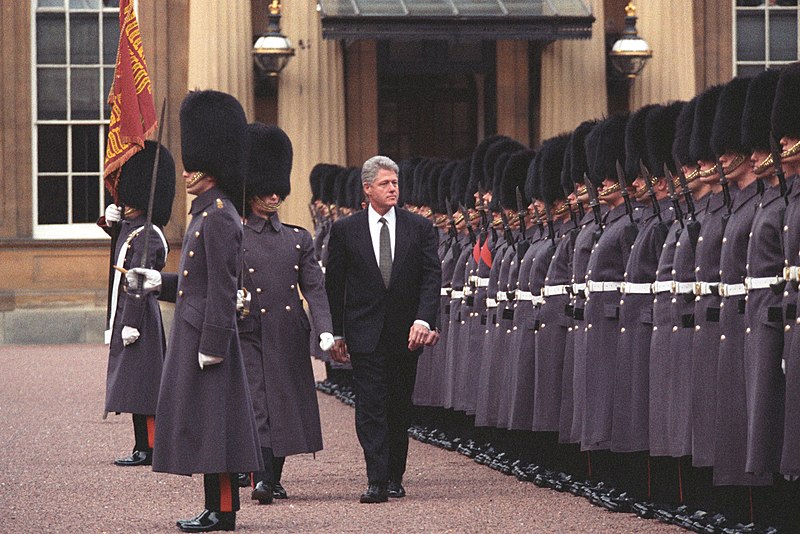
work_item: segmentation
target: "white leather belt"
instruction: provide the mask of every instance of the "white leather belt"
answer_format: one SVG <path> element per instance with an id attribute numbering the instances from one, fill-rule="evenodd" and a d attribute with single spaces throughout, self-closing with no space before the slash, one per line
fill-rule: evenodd
<path id="1" fill-rule="evenodd" d="M 465 286 L 463 289 L 463 295 L 465 296 L 469 296 L 473 295 L 473 289 L 469 286 Z"/>
<path id="2" fill-rule="evenodd" d="M 516 295 L 516 300 L 521 301 L 531 301 L 533 300 L 533 296 L 531 292 L 527 291 L 525 291 L 517 290 Z"/>
<path id="3" fill-rule="evenodd" d="M 800 266 L 788 266 L 783 268 L 783 278 L 787 281 L 800 281 Z"/>
<path id="4" fill-rule="evenodd" d="M 507 297 L 506 292 L 502 291 L 498 291 L 496 297 L 497 302 L 503 302 L 508 300 Z"/>
<path id="5" fill-rule="evenodd" d="M 766 289 L 773 285 L 783 281 L 783 278 L 778 276 L 774 276 L 770 277 L 746 277 L 744 283 L 747 291 L 763 289 Z"/>
<path id="6" fill-rule="evenodd" d="M 485 278 L 477 277 L 475 279 L 475 283 L 476 287 L 488 287 L 489 281 L 489 277 Z"/>
<path id="7" fill-rule="evenodd" d="M 585 283 L 575 284 L 576 283 L 572 284 L 572 288 L 573 294 L 577 294 L 586 290 L 586 285 Z"/>
<path id="8" fill-rule="evenodd" d="M 718 285 L 717 283 L 699 282 L 694 282 L 694 294 L 697 296 L 702 296 L 709 295 L 713 294 L 712 288 L 716 288 Z"/>
<path id="9" fill-rule="evenodd" d="M 621 292 L 624 294 L 652 294 L 652 283 L 640 283 L 622 282 Z"/>
<path id="10" fill-rule="evenodd" d="M 539 305 L 544 304 L 545 300 L 543 296 L 537 295 L 533 295 L 531 300 L 532 300 L 533 305 Z"/>
<path id="11" fill-rule="evenodd" d="M 695 282 L 681 282 L 673 281 L 671 291 L 674 294 L 690 294 L 694 293 Z"/>
<path id="12" fill-rule="evenodd" d="M 451 297 L 451 299 L 459 299 L 463 298 L 464 294 L 464 292 L 463 291 L 453 290 L 450 295 Z"/>
<path id="13" fill-rule="evenodd" d="M 498 305 L 496 300 L 495 299 L 487 298 L 486 301 L 486 308 L 496 308 L 497 306 Z"/>
<path id="14" fill-rule="evenodd" d="M 467 280 L 468 284 L 476 285 L 478 278 L 478 277 L 474 275 L 470 275 Z"/>
<path id="15" fill-rule="evenodd" d="M 586 290 L 588 293 L 607 292 L 618 292 L 624 283 L 620 282 L 601 282 L 587 281 L 586 286 Z"/>
<path id="16" fill-rule="evenodd" d="M 440 292 L 440 296 L 449 296 L 451 293 L 451 288 L 441 288 Z"/>
<path id="17" fill-rule="evenodd" d="M 721 283 L 718 288 L 720 296 L 725 297 L 729 297 L 745 295 L 747 291 L 744 283 L 736 284 L 725 284 Z"/>
<path id="18" fill-rule="evenodd" d="M 563 295 L 568 294 L 569 285 L 554 285 L 552 286 L 546 286 L 542 287 L 541 292 L 541 296 L 544 297 Z"/>
<path id="19" fill-rule="evenodd" d="M 672 292 L 672 289 L 675 282 L 670 280 L 668 281 L 657 281 L 653 282 L 652 287 L 652 294 L 658 294 L 668 292 Z"/>

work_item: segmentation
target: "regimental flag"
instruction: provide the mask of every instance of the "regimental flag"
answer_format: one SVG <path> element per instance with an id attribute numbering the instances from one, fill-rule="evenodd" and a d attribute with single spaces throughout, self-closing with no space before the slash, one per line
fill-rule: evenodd
<path id="1" fill-rule="evenodd" d="M 158 127 L 152 92 L 151 82 L 146 65 L 139 26 L 133 6 L 133 0 L 121 0 L 119 8 L 120 37 L 113 83 L 107 100 L 111 109 L 109 129 L 104 164 L 104 184 L 117 203 L 117 188 L 121 167 L 129 158 L 144 147 L 145 139 L 151 135 Z"/>

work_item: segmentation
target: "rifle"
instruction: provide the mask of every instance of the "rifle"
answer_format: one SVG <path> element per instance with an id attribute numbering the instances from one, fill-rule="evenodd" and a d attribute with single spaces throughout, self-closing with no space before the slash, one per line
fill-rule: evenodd
<path id="1" fill-rule="evenodd" d="M 678 174 L 678 179 L 686 202 L 690 220 L 696 221 L 696 213 L 692 195 L 688 185 L 688 181 L 682 170 L 683 169 L 676 157 L 675 161 Z"/>
<path id="2" fill-rule="evenodd" d="M 552 242 L 555 238 L 554 227 L 552 213 L 549 204 L 545 202 L 544 205 L 545 212 L 548 231 L 548 237 Z"/>
<path id="3" fill-rule="evenodd" d="M 505 212 L 505 207 L 504 209 L 501 205 L 500 210 L 500 214 L 503 225 L 504 237 L 506 242 L 512 249 L 516 250 L 514 240 L 513 234 L 511 230 L 508 218 Z"/>
<path id="4" fill-rule="evenodd" d="M 717 165 L 717 170 L 719 174 L 720 178 L 720 183 L 723 190 L 724 200 L 728 216 L 730 216 L 732 212 L 732 202 L 729 187 L 729 183 L 727 177 L 726 177 L 724 168 L 721 161 L 718 160 Z"/>
<path id="5" fill-rule="evenodd" d="M 467 228 L 470 242 L 473 246 L 476 242 L 476 236 L 473 229 L 469 218 L 469 214 L 467 209 L 463 204 L 459 204 L 459 209 L 463 218 L 464 218 L 466 228 Z"/>
<path id="6" fill-rule="evenodd" d="M 770 145 L 775 173 L 778 179 L 780 189 L 780 193 L 783 198 L 786 205 L 788 205 L 787 191 L 788 191 L 785 175 L 781 162 L 781 157 L 782 157 L 780 145 L 775 138 L 774 134 L 770 134 Z"/>
<path id="7" fill-rule="evenodd" d="M 631 224 L 635 224 L 633 214 L 633 210 L 629 196 L 623 169 L 618 159 L 616 162 L 616 168 L 619 187 L 624 202 L 626 213 L 628 216 Z"/>
<path id="8" fill-rule="evenodd" d="M 526 223 L 525 218 L 527 214 L 527 207 L 526 207 L 520 191 L 519 186 L 517 186 L 515 191 L 516 195 L 517 208 L 518 208 L 517 214 L 519 222 L 521 233 L 523 239 L 527 239 L 526 234 Z"/>
<path id="9" fill-rule="evenodd" d="M 679 221 L 682 230 L 685 227 L 682 210 L 680 204 L 680 199 L 676 191 L 674 183 L 674 178 L 665 162 L 664 167 L 664 171 L 667 182 L 669 197 L 672 202 L 675 213 L 675 218 Z"/>
<path id="10" fill-rule="evenodd" d="M 645 182 L 648 191 L 648 195 L 650 198 L 653 206 L 654 212 L 660 222 L 663 222 L 660 204 L 658 203 L 651 179 L 651 175 L 641 159 L 639 160 L 640 172 Z"/>

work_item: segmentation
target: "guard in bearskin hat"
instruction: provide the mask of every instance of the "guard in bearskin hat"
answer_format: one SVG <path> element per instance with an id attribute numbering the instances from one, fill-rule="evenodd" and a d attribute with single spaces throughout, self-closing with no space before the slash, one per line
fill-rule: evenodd
<path id="1" fill-rule="evenodd" d="M 135 441 L 133 451 L 129 456 L 114 461 L 115 465 L 124 466 L 151 465 L 158 393 L 166 344 L 159 305 L 154 294 L 146 294 L 140 299 L 126 293 L 120 271 L 115 272 L 112 294 L 112 311 L 105 341 L 110 344 L 106 389 L 105 412 L 132 413 Z M 143 149 L 132 156 L 122 167 L 118 185 L 119 206 L 112 204 L 107 207 L 101 224 L 105 229 L 118 224 L 119 234 L 114 255 L 116 267 L 124 270 L 143 264 L 160 271 L 165 265 L 168 248 L 163 229 L 170 217 L 175 190 L 175 167 L 173 159 L 166 147 L 161 147 L 158 165 L 150 235 L 146 238 L 144 233 L 154 160 L 157 147 L 157 142 L 146 141 Z M 144 258 L 145 238 L 149 240 L 148 258 Z"/>
<path id="2" fill-rule="evenodd" d="M 210 90 L 190 92 L 183 101 L 180 111 L 182 154 L 187 193 L 196 195 L 190 209 L 191 220 L 184 236 L 179 272 L 160 275 L 158 271 L 138 268 L 128 272 L 128 283 L 135 283 L 137 274 L 144 277 L 144 291 L 160 291 L 160 299 L 176 301 L 174 322 L 164 364 L 159 394 L 153 463 L 154 471 L 186 475 L 204 473 L 205 510 L 193 519 L 177 521 L 177 525 L 182 531 L 199 532 L 235 529 L 236 513 L 240 506 L 236 472 L 262 471 L 263 465 L 256 423 L 237 331 L 237 293 L 242 251 L 242 222 L 236 206 L 241 207 L 248 146 L 246 117 L 240 103 L 232 95 Z"/>
<path id="3" fill-rule="evenodd" d="M 310 332 L 315 332 L 314 341 L 323 350 L 329 350 L 333 344 L 332 327 L 322 271 L 314 256 L 313 242 L 310 233 L 303 228 L 281 222 L 277 209 L 289 194 L 292 159 L 292 144 L 285 132 L 278 127 L 256 123 L 249 125 L 250 152 L 246 191 L 247 201 L 243 245 L 244 288 L 252 295 L 251 312 L 239 321 L 239 334 L 259 435 L 265 470 L 253 472 L 253 499 L 267 505 L 275 498 L 288 498 L 280 481 L 285 457 L 294 454 L 313 453 L 322 449 L 322 436 L 310 354 Z M 311 313 L 312 329 L 298 291 L 302 291 Z"/>

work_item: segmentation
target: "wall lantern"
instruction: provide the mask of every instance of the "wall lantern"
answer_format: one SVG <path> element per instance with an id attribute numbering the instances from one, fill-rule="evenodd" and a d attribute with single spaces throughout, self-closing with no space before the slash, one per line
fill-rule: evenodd
<path id="1" fill-rule="evenodd" d="M 269 77 L 277 77 L 295 54 L 295 50 L 286 36 L 281 33 L 280 26 L 280 0 L 272 0 L 268 7 L 269 11 L 268 17 L 267 32 L 259 35 L 253 46 L 252 52 L 255 65 L 262 74 Z"/>
<path id="2" fill-rule="evenodd" d="M 638 36 L 636 28 L 637 17 L 635 16 L 636 8 L 631 0 L 626 7 L 625 27 L 621 38 L 614 43 L 609 54 L 610 59 L 614 69 L 628 79 L 633 80 L 644 67 L 647 61 L 652 57 L 653 53 L 646 41 Z"/>

